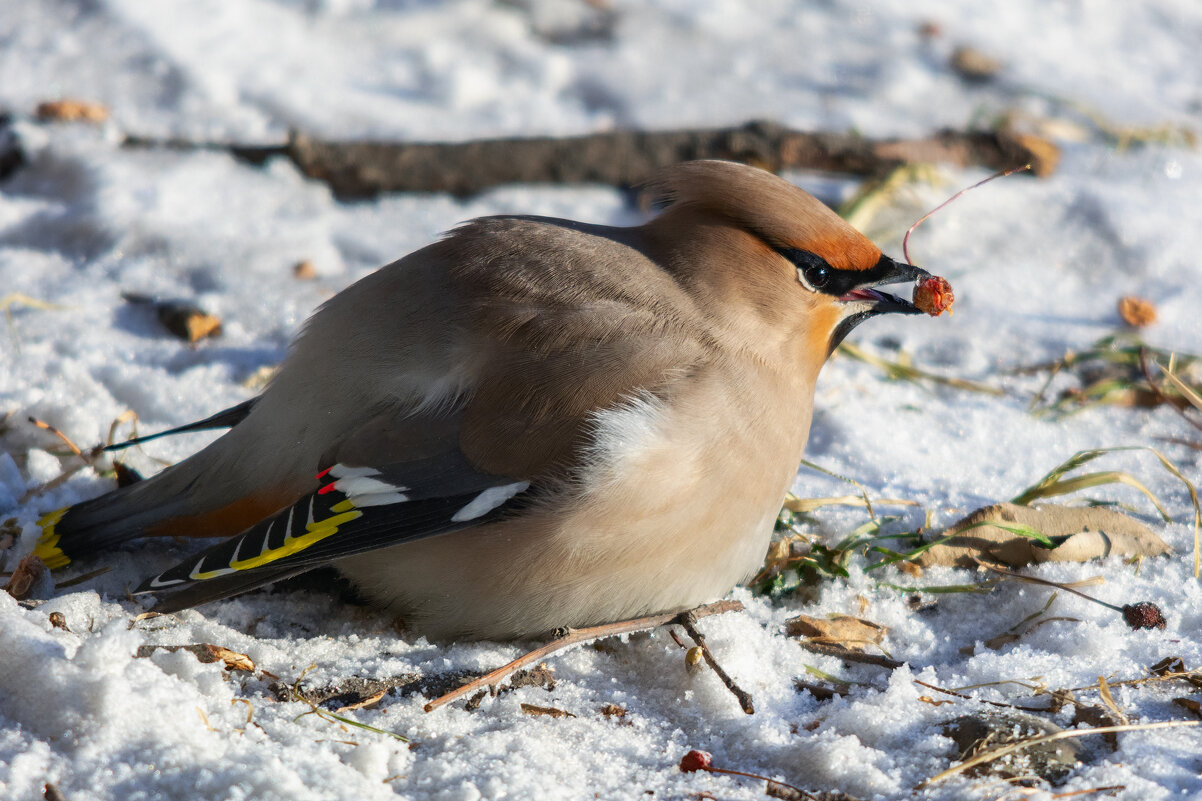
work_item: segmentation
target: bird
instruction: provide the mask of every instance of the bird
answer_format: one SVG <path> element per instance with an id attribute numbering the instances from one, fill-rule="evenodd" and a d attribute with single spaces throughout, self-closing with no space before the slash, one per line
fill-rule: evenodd
<path id="1" fill-rule="evenodd" d="M 364 598 L 433 640 L 513 639 L 685 609 L 722 597 L 762 565 L 784 499 L 804 455 L 819 369 L 855 325 L 885 313 L 918 314 L 912 303 L 875 287 L 932 278 L 926 270 L 892 259 L 820 201 L 772 172 L 733 162 L 703 159 L 666 168 L 648 184 L 662 208 L 642 226 L 618 227 L 528 215 L 486 216 L 458 225 L 442 238 L 360 279 L 324 303 L 304 325 L 275 376 L 260 395 L 214 416 L 161 434 L 217 428 L 230 430 L 191 456 L 142 481 L 44 515 L 35 552 L 52 569 L 134 538 L 170 536 L 223 538 L 142 583 L 135 592 L 156 595 L 155 611 L 172 612 L 235 595 L 320 567 L 333 566 Z"/>

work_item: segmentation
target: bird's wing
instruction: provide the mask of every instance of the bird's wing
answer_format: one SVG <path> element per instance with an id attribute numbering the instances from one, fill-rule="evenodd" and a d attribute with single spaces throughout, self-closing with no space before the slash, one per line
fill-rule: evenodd
<path id="1" fill-rule="evenodd" d="M 381 467 L 355 466 L 337 462 L 317 475 L 321 488 L 271 517 L 141 584 L 136 593 L 152 592 L 166 595 L 156 610 L 172 611 L 229 596 L 323 565 L 343 557 L 461 529 L 498 518 L 522 503 L 530 485 L 529 481 L 484 474 L 475 469 L 458 449 Z"/>
<path id="2" fill-rule="evenodd" d="M 404 269 L 451 269 L 472 351 L 484 363 L 469 388 L 441 407 L 383 409 L 340 439 L 323 458 L 322 487 L 267 520 L 144 583 L 137 591 L 171 593 L 162 608 L 176 609 L 227 596 L 355 554 L 479 525 L 516 510 L 538 493 L 563 486 L 587 458 L 596 412 L 651 393 L 666 393 L 705 357 L 704 335 L 689 321 L 682 290 L 645 256 L 627 245 L 549 222 L 497 218 L 475 222 L 430 249 L 423 260 Z M 315 321 L 307 336 L 321 338 L 326 328 L 351 330 L 366 324 L 332 302 L 325 320 Z M 385 273 L 375 291 L 402 298 Z M 373 331 L 391 323 L 371 320 Z"/>

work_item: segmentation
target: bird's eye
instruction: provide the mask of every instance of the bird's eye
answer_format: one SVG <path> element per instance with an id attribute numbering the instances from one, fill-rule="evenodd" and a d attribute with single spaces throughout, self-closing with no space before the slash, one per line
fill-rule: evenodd
<path id="1" fill-rule="evenodd" d="M 829 281 L 830 276 L 828 267 L 825 265 L 808 265 L 803 268 L 806 281 L 811 287 L 817 290 L 823 289 Z"/>
<path id="2" fill-rule="evenodd" d="M 831 293 L 840 282 L 840 271 L 833 268 L 821 257 L 813 253 L 799 249 L 788 248 L 778 251 L 796 266 L 798 282 L 809 291 Z"/>

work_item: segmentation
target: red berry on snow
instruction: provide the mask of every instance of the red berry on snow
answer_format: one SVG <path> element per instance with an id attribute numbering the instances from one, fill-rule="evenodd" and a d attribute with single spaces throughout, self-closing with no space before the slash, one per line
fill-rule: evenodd
<path id="1" fill-rule="evenodd" d="M 709 770 L 712 765 L 712 754 L 699 750 L 691 750 L 683 756 L 680 762 L 680 769 L 684 772 L 694 772 L 700 770 Z"/>
<path id="2" fill-rule="evenodd" d="M 1147 629 L 1154 628 L 1165 629 L 1166 621 L 1158 606 L 1149 602 L 1140 602 L 1135 604 L 1122 606 L 1123 618 L 1132 629 Z"/>

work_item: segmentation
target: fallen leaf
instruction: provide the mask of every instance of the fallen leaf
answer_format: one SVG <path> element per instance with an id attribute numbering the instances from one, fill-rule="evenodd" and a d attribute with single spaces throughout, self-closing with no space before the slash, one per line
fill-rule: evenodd
<path id="1" fill-rule="evenodd" d="M 804 615 L 800 615 L 785 621 L 785 632 L 790 636 L 804 637 L 821 642 L 839 644 L 855 650 L 864 651 L 867 644 L 880 644 L 887 632 L 887 628 L 867 620 L 846 615 L 835 615 L 828 619 L 816 618 Z"/>
<path id="2" fill-rule="evenodd" d="M 140 658 L 148 657 L 157 650 L 161 650 L 169 652 L 186 651 L 194 654 L 201 663 L 212 663 L 220 661 L 224 663 L 225 669 L 251 672 L 255 671 L 255 665 L 248 655 L 233 651 L 224 647 L 206 643 L 184 645 L 145 645 L 138 648 L 134 656 Z"/>
<path id="3" fill-rule="evenodd" d="M 150 306 L 163 326 L 174 335 L 193 344 L 203 338 L 219 336 L 221 332 L 221 320 L 186 301 L 174 300 L 157 300 L 148 296 L 132 293 L 123 293 L 122 298 L 132 304 Z"/>
<path id="4" fill-rule="evenodd" d="M 551 707 L 543 707 L 521 702 L 520 707 L 522 712 L 528 715 L 537 716 L 548 716 L 554 718 L 574 718 L 577 716 L 565 710 Z"/>
<path id="5" fill-rule="evenodd" d="M 317 276 L 317 271 L 315 266 L 312 261 L 305 259 L 295 264 L 293 268 L 293 276 L 299 280 L 314 280 Z"/>
<path id="6" fill-rule="evenodd" d="M 1202 703 L 1194 699 L 1183 697 L 1177 697 L 1172 699 L 1173 703 L 1193 713 L 1195 716 L 1202 717 Z"/>
<path id="7" fill-rule="evenodd" d="M 1154 324 L 1157 320 L 1157 313 L 1155 305 L 1150 301 L 1133 295 L 1129 295 L 1121 298 L 1118 302 L 1118 311 L 1125 323 L 1134 328 L 1141 328 Z"/>
<path id="8" fill-rule="evenodd" d="M 1015 566 L 1044 562 L 1081 561 L 1113 555 L 1134 556 L 1152 556 L 1170 553 L 1172 549 L 1145 525 L 1117 511 L 1094 507 L 1073 507 L 1050 504 L 1032 507 L 1001 503 L 979 509 L 946 529 L 939 537 L 954 537 L 918 555 L 916 561 L 925 568 L 935 565 L 973 567 L 978 559 L 984 558 Z M 1042 534 L 1057 545 L 1052 548 L 1045 547 L 1033 538 L 1016 533 L 1003 526 L 1019 527 Z"/>
<path id="9" fill-rule="evenodd" d="M 1038 736 L 1057 733 L 1063 730 L 1054 724 L 1036 716 L 1015 711 L 993 711 L 983 710 L 972 715 L 965 715 L 946 722 L 941 727 L 941 733 L 954 740 L 959 752 L 957 757 L 961 762 L 980 753 Z M 969 770 L 968 775 L 990 775 L 1006 778 L 1033 774 L 1053 783 L 1064 780 L 1078 764 L 1078 746 L 1067 739 L 1034 744 L 1027 748 Z"/>
<path id="10" fill-rule="evenodd" d="M 29 554 L 22 558 L 4 586 L 4 590 L 17 600 L 25 600 L 35 593 L 36 587 L 44 577 L 48 575 L 46 567 L 42 560 L 34 554 Z"/>

